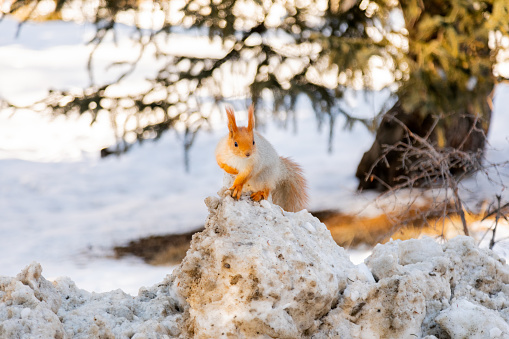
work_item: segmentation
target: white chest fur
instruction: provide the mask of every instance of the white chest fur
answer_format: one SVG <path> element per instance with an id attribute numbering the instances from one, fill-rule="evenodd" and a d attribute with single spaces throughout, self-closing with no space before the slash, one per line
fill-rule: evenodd
<path id="1" fill-rule="evenodd" d="M 230 167 L 234 168 L 240 173 L 244 171 L 249 171 L 250 176 L 244 187 L 245 190 L 254 192 L 262 190 L 267 188 L 271 190 L 274 189 L 278 181 L 284 177 L 279 157 L 274 149 L 267 140 L 255 132 L 255 138 L 256 146 L 255 150 L 251 156 L 247 158 L 236 155 L 228 144 L 228 136 L 221 139 L 216 148 L 216 157 L 218 161 Z"/>

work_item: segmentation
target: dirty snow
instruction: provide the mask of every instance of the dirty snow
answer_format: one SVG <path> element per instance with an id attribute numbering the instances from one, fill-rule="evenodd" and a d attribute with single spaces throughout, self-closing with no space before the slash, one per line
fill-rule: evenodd
<path id="1" fill-rule="evenodd" d="M 344 250 L 336 245 L 326 227 L 304 210 L 297 213 L 284 212 L 276 205 L 255 203 L 246 195 L 239 201 L 233 200 L 223 188 L 219 195 L 205 199 L 209 212 L 204 231 L 194 236 L 191 248 L 180 266 L 158 284 L 141 289 L 136 298 L 119 290 L 102 293 L 91 293 L 80 289 L 67 277 L 50 282 L 43 277 L 40 264 L 32 263 L 14 278 L 0 277 L 0 337 L 35 338 L 79 338 L 102 337 L 131 338 L 265 338 L 426 338 L 509 338 L 509 266 L 491 250 L 479 249 L 470 237 L 460 236 L 440 245 L 430 238 L 392 242 L 377 246 L 364 265 L 354 265 Z"/>

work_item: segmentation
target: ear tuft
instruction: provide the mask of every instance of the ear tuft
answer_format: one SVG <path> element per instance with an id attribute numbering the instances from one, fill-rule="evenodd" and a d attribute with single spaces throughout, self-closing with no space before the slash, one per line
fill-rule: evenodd
<path id="1" fill-rule="evenodd" d="M 253 130 L 255 126 L 254 109 L 254 104 L 251 104 L 248 111 L 248 125 L 247 127 L 249 131 L 253 131 Z"/>
<path id="2" fill-rule="evenodd" d="M 226 110 L 228 121 L 228 128 L 231 135 L 235 133 L 237 133 L 238 128 L 237 127 L 234 112 L 232 107 L 228 106 L 227 108 L 226 106 Z"/>

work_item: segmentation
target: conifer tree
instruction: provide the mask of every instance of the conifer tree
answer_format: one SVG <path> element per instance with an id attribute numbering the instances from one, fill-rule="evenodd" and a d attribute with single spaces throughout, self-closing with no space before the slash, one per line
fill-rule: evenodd
<path id="1" fill-rule="evenodd" d="M 447 172 L 463 175 L 479 169 L 491 114 L 491 96 L 495 83 L 501 80 L 494 72 L 498 52 L 502 45 L 500 37 L 509 33 L 509 1 L 414 0 L 399 2 L 404 17 L 408 50 L 405 57 L 400 61 L 409 67 L 396 93 L 397 102 L 384 117 L 372 147 L 363 157 L 357 171 L 360 188 L 374 188 L 385 189 L 402 184 L 425 185 L 442 178 L 444 164 L 429 166 L 425 170 L 421 164 L 430 160 L 426 152 L 415 154 L 408 152 L 409 147 L 415 147 L 420 142 L 415 139 L 423 136 L 432 143 L 438 151 L 451 156 L 445 156 Z M 399 144 L 409 145 L 396 151 L 393 146 Z M 455 151 L 465 152 L 459 159 Z"/>
<path id="2" fill-rule="evenodd" d="M 303 94 L 310 99 L 319 123 L 328 122 L 331 137 L 338 114 L 345 116 L 348 124 L 359 121 L 371 127 L 373 122 L 356 118 L 341 103 L 345 89 L 359 83 L 368 89 L 373 83 L 373 60 L 382 60 L 398 85 L 396 105 L 388 112 L 398 115 L 400 121 L 425 125 L 436 115 L 444 119 L 434 127 L 438 148 L 453 145 L 448 134 L 448 126 L 456 124 L 454 117 L 468 115 L 485 130 L 489 120 L 489 108 L 486 101 L 496 81 L 493 71 L 499 45 L 491 36 L 507 35 L 508 0 L 465 1 L 461 0 L 412 0 L 399 2 L 392 0 L 308 0 L 282 1 L 188 0 L 181 8 L 175 9 L 175 1 L 162 0 L 146 1 L 105 1 L 97 2 L 93 17 L 97 30 L 91 44 L 98 46 L 115 31 L 121 17 L 127 13 L 136 17 L 149 2 L 154 12 L 166 14 L 161 25 L 150 29 L 135 28 L 134 38 L 138 43 L 140 55 L 154 49 L 156 58 L 165 61 L 155 77 L 149 78 L 150 90 L 141 89 L 136 95 L 111 96 L 109 89 L 125 80 L 135 67 L 136 61 L 130 63 L 127 71 L 108 83 L 96 83 L 93 76 L 94 54 L 90 56 L 91 85 L 79 91 L 54 90 L 37 106 L 60 115 L 75 111 L 96 115 L 103 111 L 110 114 L 119 132 L 119 151 L 127 150 L 131 142 L 157 138 L 177 125 L 183 125 L 185 147 L 189 148 L 197 132 L 205 126 L 210 113 L 218 110 L 226 100 L 244 98 L 262 108 L 262 103 L 271 102 L 273 113 L 291 117 L 298 97 Z M 215 55 L 174 55 L 165 43 L 170 34 L 184 28 L 205 34 L 222 47 Z M 40 0 L 14 0 L 10 6 L 10 14 L 22 13 L 22 19 L 32 19 Z M 376 156 L 365 156 L 369 161 L 359 166 L 358 177 L 370 188 L 370 170 L 382 153 Z M 70 0 L 55 0 L 54 10 L 50 15 L 54 17 L 76 1 Z M 394 159 L 394 168 L 400 168 L 400 157 L 388 155 L 387 159 Z M 233 77 L 237 86 L 234 92 L 225 85 Z M 119 123 L 117 116 L 123 116 L 123 122 L 136 121 L 133 127 Z M 403 13 L 403 29 L 397 21 L 398 13 Z M 394 177 L 385 180 L 392 185 Z M 120 55 L 118 64 L 125 63 Z"/>

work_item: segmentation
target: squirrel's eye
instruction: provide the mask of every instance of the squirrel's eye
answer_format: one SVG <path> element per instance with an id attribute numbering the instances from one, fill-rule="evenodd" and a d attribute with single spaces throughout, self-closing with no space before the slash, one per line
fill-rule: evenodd
<path id="1" fill-rule="evenodd" d="M 253 145 L 255 145 L 255 141 L 253 139 Z"/>
<path id="2" fill-rule="evenodd" d="M 236 142 L 234 143 L 235 147 L 238 147 L 238 143 Z"/>

